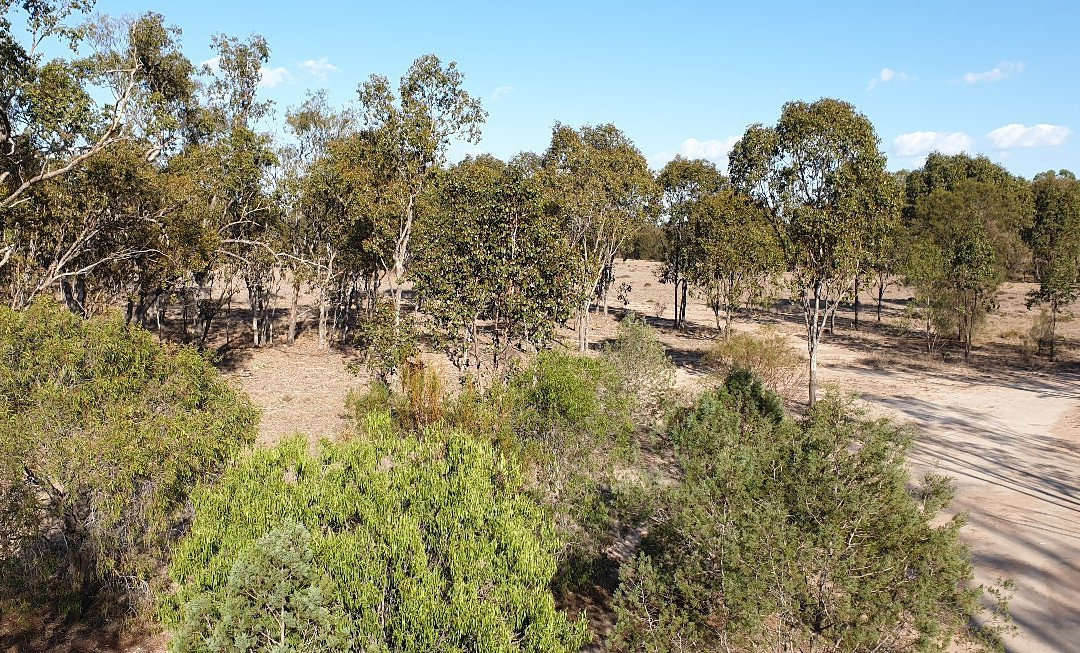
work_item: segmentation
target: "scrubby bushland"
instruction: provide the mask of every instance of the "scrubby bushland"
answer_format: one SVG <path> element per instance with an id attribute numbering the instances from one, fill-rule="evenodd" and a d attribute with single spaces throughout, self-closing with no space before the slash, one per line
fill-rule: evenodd
<path id="1" fill-rule="evenodd" d="M 655 330 L 636 314 L 631 313 L 619 323 L 616 339 L 603 347 L 601 358 L 611 366 L 621 381 L 623 392 L 631 403 L 630 412 L 635 421 L 641 425 L 648 425 L 662 415 L 671 397 L 675 378 L 675 368 Z"/>
<path id="2" fill-rule="evenodd" d="M 287 440 L 271 450 L 257 450 L 228 470 L 216 486 L 201 489 L 194 497 L 195 517 L 191 531 L 177 551 L 170 569 L 179 589 L 162 606 L 166 622 L 179 625 L 173 651 L 248 651 L 254 641 L 270 650 L 454 651 L 574 651 L 585 639 L 585 623 L 573 623 L 556 610 L 549 585 L 556 569 L 557 540 L 549 512 L 522 491 L 519 467 L 486 443 L 456 430 L 436 426 L 405 434 L 392 428 L 387 412 L 381 418 L 371 415 L 368 435 L 338 444 L 324 442 L 314 450 L 301 438 Z"/>
<path id="3" fill-rule="evenodd" d="M 393 392 L 386 385 L 376 385 L 368 392 L 350 399 L 359 429 L 371 435 L 389 427 L 405 435 L 422 433 L 425 424 L 439 424 L 466 430 L 491 443 L 501 454 L 517 461 L 522 470 L 524 491 L 553 512 L 560 542 L 558 585 L 572 584 L 590 573 L 586 568 L 596 562 L 613 535 L 616 469 L 630 461 L 634 450 L 632 410 L 637 399 L 628 392 L 628 382 L 619 369 L 605 358 L 588 358 L 551 351 L 539 354 L 533 361 L 481 392 L 469 385 L 453 398 L 441 397 L 439 388 L 426 370 L 415 370 L 406 375 L 402 393 Z"/>
<path id="4" fill-rule="evenodd" d="M 81 319 L 50 301 L 39 301 L 21 313 L 0 308 L 0 534 L 0 595 L 55 598 L 55 605 L 80 611 L 100 597 L 137 601 L 148 596 L 153 572 L 169 543 L 171 530 L 183 519 L 185 498 L 198 479 L 214 474 L 229 457 L 254 440 L 257 411 L 247 399 L 232 390 L 209 363 L 192 349 L 163 348 L 144 329 L 126 326 L 120 317 Z"/>
<path id="5" fill-rule="evenodd" d="M 672 422 L 669 433 L 683 477 L 678 486 L 653 489 L 652 520 L 638 556 L 623 567 L 616 602 L 618 621 L 612 647 L 621 651 L 688 651 L 769 650 L 862 651 L 945 650 L 956 635 L 970 635 L 969 616 L 978 610 L 982 589 L 973 586 L 971 556 L 958 537 L 964 518 L 938 519 L 953 495 L 950 485 L 940 477 L 928 477 L 915 497 L 909 491 L 904 462 L 911 434 L 885 421 L 866 421 L 841 399 L 828 395 L 814 406 L 805 422 L 777 418 L 776 397 L 739 373 L 723 388 L 707 393 Z M 990 643 L 994 634 L 986 630 L 978 635 Z"/>
<path id="6" fill-rule="evenodd" d="M 732 333 L 714 346 L 705 354 L 705 362 L 721 374 L 725 376 L 737 368 L 751 370 L 768 387 L 786 395 L 797 389 L 805 379 L 804 360 L 795 350 L 788 346 L 786 337 L 781 333 L 764 328 L 760 334 Z"/>

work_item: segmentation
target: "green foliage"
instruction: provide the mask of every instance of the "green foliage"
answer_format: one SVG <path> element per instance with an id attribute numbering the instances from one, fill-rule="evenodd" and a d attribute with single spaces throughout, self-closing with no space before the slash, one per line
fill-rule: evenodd
<path id="1" fill-rule="evenodd" d="M 619 324 L 615 340 L 602 348 L 601 359 L 609 364 L 622 383 L 622 392 L 632 402 L 631 415 L 636 425 L 643 426 L 662 415 L 674 386 L 675 368 L 655 330 L 635 313 L 629 313 Z"/>
<path id="2" fill-rule="evenodd" d="M 623 258 L 648 261 L 665 261 L 665 241 L 663 229 L 653 224 L 646 224 L 641 227 L 630 239 L 624 251 Z"/>
<path id="3" fill-rule="evenodd" d="M 628 413 L 629 403 L 622 391 L 622 380 L 610 363 L 602 360 L 553 352 L 542 352 L 532 364 L 510 379 L 509 388 L 518 395 L 521 412 L 516 428 L 523 439 L 558 441 L 579 436 L 597 439 L 616 439 L 626 434 L 631 427 Z"/>
<path id="4" fill-rule="evenodd" d="M 748 197 L 730 190 L 725 190 L 702 199 L 688 208 L 687 274 L 691 282 L 705 290 L 707 306 L 714 311 L 717 327 L 721 328 L 721 315 L 725 316 L 723 327 L 725 335 L 729 334 L 733 311 L 744 305 L 752 304 L 763 296 L 772 281 L 784 270 L 784 253 L 768 214 Z"/>
<path id="5" fill-rule="evenodd" d="M 385 381 L 374 380 L 363 393 L 351 392 L 347 398 L 347 404 L 361 432 L 376 434 L 382 432 L 389 425 L 403 432 L 419 432 L 425 427 L 443 422 L 444 412 L 444 390 L 442 382 L 437 372 L 426 368 L 422 364 L 409 361 L 404 367 L 401 380 L 401 392 L 394 392 Z M 468 421 L 456 421 L 464 428 L 472 429 Z"/>
<path id="6" fill-rule="evenodd" d="M 258 412 L 246 398 L 232 390 L 211 365 L 192 349 L 166 350 L 141 328 L 128 328 L 118 316 L 84 320 L 48 301 L 38 301 L 23 312 L 0 309 L 0 529 L 10 538 L 0 555 L 1 586 L 10 592 L 32 591 L 74 598 L 86 605 L 104 587 L 103 597 L 118 593 L 132 603 L 145 599 L 156 568 L 182 515 L 189 492 L 199 479 L 215 473 L 236 452 L 254 441 Z"/>
<path id="7" fill-rule="evenodd" d="M 730 400 L 730 405 L 742 415 L 759 415 L 777 423 L 781 422 L 784 417 L 783 404 L 782 398 L 775 392 L 766 387 L 761 377 L 748 368 L 734 367 L 728 374 L 724 382 L 723 387 Z"/>
<path id="8" fill-rule="evenodd" d="M 273 528 L 240 555 L 230 570 L 221 596 L 203 595 L 186 606 L 184 619 L 171 644 L 172 650 L 201 653 L 264 650 L 280 653 L 333 652 L 348 648 L 343 610 L 335 595 L 333 584 L 316 566 L 309 532 L 301 525 L 287 523 Z"/>
<path id="9" fill-rule="evenodd" d="M 583 126 L 577 129 L 558 123 L 553 128 L 551 142 L 543 157 L 539 177 L 545 190 L 545 212 L 558 219 L 569 237 L 573 258 L 572 293 L 577 309 L 578 348 L 584 352 L 589 344 L 587 308 L 594 299 L 605 297 L 614 278 L 612 270 L 617 255 L 636 232 L 649 221 L 656 203 L 656 185 L 646 159 L 627 137 L 613 125 Z"/>
<path id="10" fill-rule="evenodd" d="M 543 215 L 538 185 L 519 168 L 486 156 L 458 163 L 440 176 L 435 190 L 435 208 L 418 227 L 419 246 L 410 271 L 423 311 L 430 315 L 452 361 L 463 373 L 471 367 L 479 373 L 483 358 L 498 373 L 512 348 L 522 349 L 541 346 L 552 337 L 556 326 L 567 321 L 571 306 L 571 264 L 568 240 L 557 224 Z"/>
<path id="11" fill-rule="evenodd" d="M 850 294 L 853 279 L 862 263 L 874 218 L 898 209 L 895 185 L 885 169 L 885 155 L 879 150 L 879 140 L 870 121 L 846 102 L 825 98 L 813 103 L 787 102 L 775 127 L 751 125 L 731 152 L 729 167 L 735 187 L 767 207 L 774 228 L 783 247 L 793 293 L 803 306 L 810 362 L 809 403 L 816 401 L 817 350 L 820 337 L 842 298 Z"/>
<path id="12" fill-rule="evenodd" d="M 913 190 L 940 172 L 938 168 L 946 164 L 953 166 L 965 162 L 930 158 L 923 170 L 913 172 L 908 178 L 909 197 L 914 196 L 914 205 L 907 210 L 911 230 L 923 234 L 924 243 L 911 250 L 913 260 L 906 266 L 928 303 L 928 312 L 952 312 L 951 318 L 940 316 L 939 321 L 956 323 L 958 339 L 964 346 L 965 356 L 970 353 L 975 329 L 990 307 L 997 289 L 1009 271 L 1016 271 L 1026 257 L 1020 234 L 1031 215 L 1031 196 L 1026 184 L 1013 178 L 1001 168 L 982 160 L 967 161 L 969 177 L 947 176 L 948 183 L 932 184 L 926 195 L 913 194 Z"/>
<path id="13" fill-rule="evenodd" d="M 1029 294 L 1029 305 L 1045 303 L 1050 307 L 1049 333 L 1039 340 L 1039 353 L 1047 346 L 1052 360 L 1055 354 L 1055 329 L 1059 307 L 1072 302 L 1080 295 L 1080 183 L 1071 172 L 1063 170 L 1059 173 L 1048 172 L 1037 175 L 1032 185 L 1034 193 L 1035 211 L 1034 223 L 1026 234 L 1027 243 L 1032 248 L 1035 277 L 1040 287 Z"/>
<path id="14" fill-rule="evenodd" d="M 308 613 L 307 624 L 318 623 L 321 648 L 344 642 L 337 650 L 392 651 L 574 651 L 584 641 L 584 623 L 571 623 L 556 610 L 548 585 L 555 571 L 556 539 L 549 513 L 522 492 L 520 469 L 483 442 L 455 430 L 433 427 L 407 436 L 389 429 L 337 445 L 325 441 L 312 451 L 302 438 L 286 440 L 273 449 L 256 451 L 230 468 L 215 487 L 204 487 L 192 497 L 196 514 L 190 532 L 177 550 L 170 570 L 178 589 L 162 608 L 168 624 L 203 614 L 222 614 L 239 587 L 273 582 L 281 572 L 259 562 L 273 560 L 273 536 L 259 548 L 259 540 L 284 524 L 301 524 L 310 533 L 311 569 L 285 584 Z M 291 546 L 280 555 L 301 572 L 307 559 L 303 546 Z M 199 650 L 198 641 L 182 640 L 173 646 L 176 651 Z M 192 632 L 213 632 L 195 625 Z M 281 605 L 280 591 L 270 597 Z M 240 611 L 252 606 L 241 602 Z"/>
<path id="15" fill-rule="evenodd" d="M 677 487 L 655 489 L 654 516 L 637 558 L 623 566 L 616 602 L 618 621 L 612 645 L 618 651 L 818 650 L 855 651 L 945 650 L 957 634 L 970 635 L 969 616 L 979 610 L 982 589 L 972 586 L 971 556 L 959 539 L 962 517 L 939 522 L 937 513 L 948 504 L 951 490 L 940 478 L 928 478 L 917 499 L 908 493 L 904 457 L 910 444 L 910 433 L 885 421 L 864 421 L 846 402 L 829 395 L 815 405 L 806 422 L 776 421 L 767 401 L 760 412 L 745 401 L 746 377 L 740 374 L 729 379 L 728 387 L 703 395 L 694 406 L 672 421 L 669 436 L 675 446 L 683 478 Z"/>
<path id="16" fill-rule="evenodd" d="M 1011 175 L 1006 169 L 983 156 L 972 157 L 966 154 L 946 155 L 935 152 L 928 156 L 922 168 L 909 173 L 906 179 L 907 205 L 905 209 L 905 222 L 919 232 L 932 234 L 943 245 L 958 233 L 978 228 L 989 241 L 995 251 L 996 263 L 1004 272 L 1016 277 L 1024 270 L 1029 258 L 1021 236 L 1031 226 L 1034 210 L 1031 185 L 1022 178 Z"/>
<path id="17" fill-rule="evenodd" d="M 357 326 L 354 344 L 364 351 L 364 360 L 369 369 L 381 380 L 385 380 L 403 369 L 407 361 L 417 353 L 417 335 L 413 321 L 410 317 L 399 319 L 393 303 L 385 301 L 377 301 L 369 314 L 363 316 Z"/>

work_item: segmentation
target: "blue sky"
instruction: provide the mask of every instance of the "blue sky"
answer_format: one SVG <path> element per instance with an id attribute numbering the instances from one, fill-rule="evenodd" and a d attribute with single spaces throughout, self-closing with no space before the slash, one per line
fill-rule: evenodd
<path id="1" fill-rule="evenodd" d="M 489 116 L 479 147 L 453 146 L 452 159 L 480 150 L 505 158 L 521 150 L 544 151 L 556 120 L 570 125 L 615 123 L 657 167 L 676 154 L 704 156 L 726 165 L 726 150 L 751 122 L 774 123 L 785 101 L 835 97 L 851 102 L 874 123 L 892 169 L 917 167 L 930 149 L 984 154 L 1026 178 L 1047 169 L 1080 168 L 1080 2 L 749 3 L 541 2 L 344 3 L 243 2 L 99 0 L 96 10 L 113 16 L 156 10 L 182 29 L 185 51 L 197 62 L 210 58 L 209 37 L 217 31 L 243 38 L 255 32 L 267 38 L 273 53 L 263 79 L 263 97 L 274 100 L 279 113 L 301 102 L 307 89 L 325 88 L 335 105 L 355 100 L 357 85 L 374 72 L 396 80 L 416 57 L 427 52 L 458 63 L 468 91 L 482 99 Z"/>

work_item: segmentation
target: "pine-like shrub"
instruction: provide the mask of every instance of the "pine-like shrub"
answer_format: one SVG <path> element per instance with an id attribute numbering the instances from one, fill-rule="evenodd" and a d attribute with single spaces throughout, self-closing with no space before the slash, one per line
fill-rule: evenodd
<path id="1" fill-rule="evenodd" d="M 195 520 L 172 562 L 171 573 L 179 589 L 163 604 L 163 617 L 186 634 L 174 643 L 174 651 L 237 651 L 246 649 L 214 639 L 215 630 L 227 611 L 237 564 L 267 534 L 283 524 L 301 524 L 311 535 L 312 566 L 327 580 L 323 606 L 333 606 L 326 642 L 341 641 L 341 651 L 574 651 L 584 640 L 585 623 L 571 623 L 555 607 L 549 585 L 556 568 L 555 553 L 558 547 L 550 514 L 522 491 L 519 468 L 488 444 L 455 430 L 433 427 L 405 435 L 383 422 L 385 428 L 337 445 L 323 441 L 313 452 L 302 438 L 287 440 L 272 449 L 256 451 L 230 469 L 216 486 L 202 489 L 194 496 Z"/>
<path id="2" fill-rule="evenodd" d="M 909 432 L 886 421 L 866 421 L 844 401 L 830 395 L 816 404 L 806 421 L 774 420 L 772 402 L 748 402 L 743 379 L 704 395 L 693 407 L 672 420 L 668 436 L 676 449 L 682 480 L 676 487 L 655 487 L 651 522 L 637 557 L 622 567 L 616 601 L 617 622 L 613 650 L 642 652 L 759 650 L 900 651 L 945 651 L 957 635 L 993 642 L 993 627 L 973 634 L 971 616 L 979 611 L 982 589 L 973 585 L 971 555 L 958 537 L 964 518 L 938 519 L 951 497 L 951 486 L 939 478 L 929 477 L 915 497 L 909 490 L 904 461 L 911 439 Z"/>

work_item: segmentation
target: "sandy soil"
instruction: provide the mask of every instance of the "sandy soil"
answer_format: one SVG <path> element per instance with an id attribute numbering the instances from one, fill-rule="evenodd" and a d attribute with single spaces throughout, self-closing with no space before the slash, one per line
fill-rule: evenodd
<path id="1" fill-rule="evenodd" d="M 258 444 L 270 445 L 291 434 L 302 433 L 313 439 L 337 437 L 347 426 L 345 399 L 350 390 L 365 386 L 368 380 L 350 371 L 347 366 L 355 358 L 337 349 L 319 350 L 314 336 L 304 336 L 291 345 L 280 345 L 259 349 L 241 349 L 226 358 L 224 368 L 237 386 L 246 392 L 262 410 Z"/>

